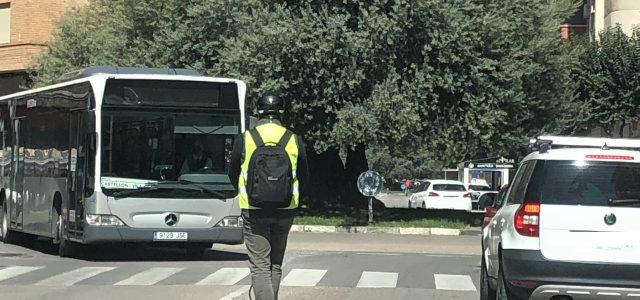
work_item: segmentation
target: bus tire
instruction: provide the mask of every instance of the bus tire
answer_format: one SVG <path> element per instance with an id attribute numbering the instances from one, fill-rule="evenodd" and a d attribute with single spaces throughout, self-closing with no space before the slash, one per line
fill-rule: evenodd
<path id="1" fill-rule="evenodd" d="M 15 243 L 16 239 L 16 232 L 13 232 L 10 228 L 10 221 L 8 207 L 7 203 L 4 201 L 4 197 L 0 196 L 2 201 L 2 206 L 0 210 L 0 236 L 2 242 L 6 244 L 10 244 Z"/>
<path id="2" fill-rule="evenodd" d="M 73 243 L 66 238 L 64 234 L 63 222 L 62 213 L 58 210 L 56 210 L 57 214 L 57 222 L 56 238 L 58 242 L 58 255 L 61 257 L 72 257 L 74 253 L 74 247 Z"/>

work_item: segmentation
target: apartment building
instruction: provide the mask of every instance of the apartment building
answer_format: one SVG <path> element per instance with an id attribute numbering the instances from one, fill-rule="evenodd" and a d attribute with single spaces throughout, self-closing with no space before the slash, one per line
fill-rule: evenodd
<path id="1" fill-rule="evenodd" d="M 26 70 L 31 66 L 33 59 L 46 50 L 46 45 L 53 37 L 56 23 L 65 11 L 87 4 L 89 0 L 0 0 L 0 95 L 12 93 L 25 88 L 27 81 Z"/>

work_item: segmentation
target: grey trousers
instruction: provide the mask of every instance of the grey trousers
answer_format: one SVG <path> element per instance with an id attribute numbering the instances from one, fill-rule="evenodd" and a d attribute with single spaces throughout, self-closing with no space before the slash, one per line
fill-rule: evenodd
<path id="1" fill-rule="evenodd" d="M 257 300 L 277 300 L 282 273 L 281 268 L 287 243 L 287 238 L 293 222 L 293 217 L 279 218 L 248 218 L 244 217 L 244 241 L 248 251 L 250 265 L 252 285 Z"/>

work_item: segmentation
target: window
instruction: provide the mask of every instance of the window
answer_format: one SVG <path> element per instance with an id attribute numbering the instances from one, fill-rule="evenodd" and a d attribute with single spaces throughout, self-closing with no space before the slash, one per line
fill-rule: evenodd
<path id="1" fill-rule="evenodd" d="M 465 185 L 451 184 L 435 184 L 433 190 L 438 191 L 466 191 L 466 188 L 463 186 Z"/>
<path id="2" fill-rule="evenodd" d="M 0 6 L 0 43 L 9 43 L 10 41 L 10 18 L 11 20 L 10 4 L 8 3 L 1 3 Z"/>
<path id="3" fill-rule="evenodd" d="M 527 161 L 520 167 L 509 190 L 507 197 L 507 204 L 519 204 L 523 202 L 525 194 L 529 179 L 534 169 L 535 161 Z"/>
<path id="4" fill-rule="evenodd" d="M 590 161 L 584 165 L 578 164 L 574 161 L 540 161 L 537 166 L 527 192 L 527 199 L 536 199 L 545 204 L 599 206 L 609 206 L 610 199 L 619 200 L 640 199 L 640 163 L 629 163 L 594 161 Z M 629 201 L 626 205 L 636 207 L 640 206 L 636 201 Z"/>

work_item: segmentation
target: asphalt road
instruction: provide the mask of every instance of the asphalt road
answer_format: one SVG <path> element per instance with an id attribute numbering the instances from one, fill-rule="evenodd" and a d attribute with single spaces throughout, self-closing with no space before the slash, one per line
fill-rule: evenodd
<path id="1" fill-rule="evenodd" d="M 30 241 L 19 245 L 7 245 L 0 243 L 0 293 L 3 299 L 149 299 L 154 297 L 185 299 L 248 299 L 247 291 L 250 283 L 244 246 L 228 246 L 214 245 L 214 249 L 207 251 L 202 259 L 189 260 L 181 250 L 169 248 L 130 246 L 120 245 L 84 248 L 84 255 L 77 259 L 59 258 L 46 241 Z M 478 299 L 479 236 L 444 237 L 440 236 L 404 236 L 380 234 L 340 234 L 292 233 L 285 261 L 281 299 Z"/>

